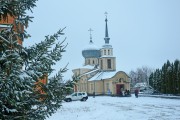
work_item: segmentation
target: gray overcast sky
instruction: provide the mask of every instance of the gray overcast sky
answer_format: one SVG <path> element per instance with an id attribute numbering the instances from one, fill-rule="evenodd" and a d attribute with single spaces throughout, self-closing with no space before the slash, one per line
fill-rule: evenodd
<path id="1" fill-rule="evenodd" d="M 41 41 L 44 40 L 44 36 L 55 33 L 59 28 L 67 27 L 64 31 L 65 35 L 59 39 L 63 40 L 64 37 L 68 37 L 66 41 L 69 45 L 67 47 L 67 52 L 64 53 L 61 62 L 54 66 L 55 69 L 61 68 L 69 63 L 68 67 L 69 71 L 64 75 L 66 79 L 71 78 L 72 73 L 72 69 L 78 68 L 82 66 L 84 62 L 84 58 L 82 56 L 82 50 L 89 42 L 89 34 L 88 29 L 91 28 L 95 31 L 92 32 L 93 41 L 96 46 L 100 47 L 104 44 L 105 28 L 105 11 L 109 12 L 108 13 L 108 28 L 109 32 L 110 42 L 114 49 L 114 56 L 116 56 L 117 70 L 121 70 L 129 73 L 130 70 L 135 70 L 139 67 L 146 66 L 156 69 L 157 68 L 161 68 L 164 63 L 168 60 L 173 63 L 175 59 L 180 59 L 180 0 L 39 0 L 36 7 L 31 15 L 35 17 L 32 23 L 29 24 L 27 31 L 32 37 L 24 42 L 24 46 L 28 46 Z"/>

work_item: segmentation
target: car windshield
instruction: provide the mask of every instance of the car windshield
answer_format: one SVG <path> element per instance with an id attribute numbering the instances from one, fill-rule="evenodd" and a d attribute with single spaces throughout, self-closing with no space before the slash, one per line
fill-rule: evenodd
<path id="1" fill-rule="evenodd" d="M 77 93 L 73 93 L 73 94 L 70 95 L 72 96 L 77 96 Z"/>
<path id="2" fill-rule="evenodd" d="M 83 93 L 78 93 L 78 96 L 81 96 L 82 94 Z"/>

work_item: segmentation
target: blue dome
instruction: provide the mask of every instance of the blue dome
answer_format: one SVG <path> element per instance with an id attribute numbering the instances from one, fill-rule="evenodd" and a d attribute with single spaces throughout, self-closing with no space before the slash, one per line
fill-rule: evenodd
<path id="1" fill-rule="evenodd" d="M 98 50 L 83 50 L 82 53 L 83 57 L 86 58 L 96 58 L 100 57 L 100 51 Z"/>
<path id="2" fill-rule="evenodd" d="M 88 46 L 84 48 L 86 49 L 82 50 L 82 54 L 84 58 L 96 58 L 100 57 L 100 51 L 97 46 L 95 46 L 91 41 Z"/>

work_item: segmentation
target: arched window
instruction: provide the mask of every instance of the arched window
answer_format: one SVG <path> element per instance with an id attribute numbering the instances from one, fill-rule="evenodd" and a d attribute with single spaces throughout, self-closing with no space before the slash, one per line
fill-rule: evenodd
<path id="1" fill-rule="evenodd" d="M 101 60 L 101 69 L 103 69 L 103 60 Z"/>
<path id="2" fill-rule="evenodd" d="M 109 59 L 107 60 L 108 68 L 109 69 L 111 69 L 111 59 Z"/>
<path id="3" fill-rule="evenodd" d="M 106 50 L 104 50 L 104 55 L 106 55 Z"/>

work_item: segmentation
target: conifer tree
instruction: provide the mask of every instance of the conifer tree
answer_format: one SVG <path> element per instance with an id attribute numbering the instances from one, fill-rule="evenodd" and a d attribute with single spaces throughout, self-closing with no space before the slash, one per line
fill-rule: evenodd
<path id="1" fill-rule="evenodd" d="M 179 60 L 178 69 L 177 76 L 177 80 L 178 84 L 177 85 L 177 89 L 178 93 L 176 94 L 180 94 L 180 62 Z"/>
<path id="2" fill-rule="evenodd" d="M 174 63 L 170 63 L 169 59 L 162 67 L 162 69 L 156 69 L 156 71 L 151 74 L 149 78 L 150 84 L 151 85 L 152 85 L 154 89 L 156 89 L 161 92 L 165 94 L 180 94 L 180 89 L 179 91 L 180 85 L 180 62 L 179 60 L 175 60 Z"/>
<path id="3" fill-rule="evenodd" d="M 180 61 L 176 60 L 175 59 L 173 72 L 174 84 L 174 90 L 175 88 L 174 94 L 177 94 L 178 92 L 179 87 L 178 78 L 178 70 L 179 62 Z"/>
<path id="4" fill-rule="evenodd" d="M 151 73 L 149 77 L 149 85 L 153 87 L 154 89 L 153 84 L 154 73 Z"/>
<path id="5" fill-rule="evenodd" d="M 27 48 L 24 47 L 19 43 L 17 38 L 23 40 L 29 36 L 25 31 L 21 31 L 17 26 L 14 30 L 14 26 L 18 25 L 27 26 L 29 21 L 31 21 L 31 17 L 25 14 L 27 10 L 31 10 L 35 5 L 36 0 L 20 0 L 22 1 L 14 0 L 0 0 L 0 20 L 7 19 L 9 15 L 15 17 L 14 23 L 7 28 L 0 31 L 0 109 L 0 119 L 4 120 L 8 119 L 19 120 L 23 119 L 28 120 L 42 120 L 54 113 L 57 109 L 61 107 L 61 103 L 67 90 L 69 89 L 69 86 L 73 87 L 73 81 L 64 82 L 62 74 L 67 71 L 66 66 L 60 68 L 58 73 L 54 76 L 50 78 L 49 75 L 53 72 L 52 65 L 55 65 L 57 61 L 61 60 L 63 51 L 65 53 L 66 44 L 64 43 L 65 39 L 61 41 L 58 40 L 60 36 L 64 35 L 63 30 L 65 29 L 61 29 L 56 33 L 54 35 L 46 36 L 44 41 Z M 43 78 L 48 76 L 48 81 L 46 85 L 38 81 Z"/>
<path id="6" fill-rule="evenodd" d="M 157 68 L 154 73 L 153 86 L 154 90 L 158 91 L 158 85 L 157 87 L 158 83 L 158 76 L 157 78 L 158 75 Z"/>
<path id="7" fill-rule="evenodd" d="M 167 93 L 170 94 L 171 92 L 170 93 L 171 89 L 171 77 L 170 79 L 171 75 L 172 74 L 170 74 L 172 69 L 171 66 L 171 64 L 169 60 L 168 59 L 166 65 L 167 63 L 167 69 L 166 67 L 167 71 L 166 75 L 167 89 Z"/>
<path id="8" fill-rule="evenodd" d="M 167 72 L 166 66 L 166 62 L 162 67 L 162 81 L 161 85 L 162 87 L 162 91 L 161 92 L 166 94 L 167 92 L 167 86 L 166 79 L 167 81 L 166 76 L 166 70 Z"/>

